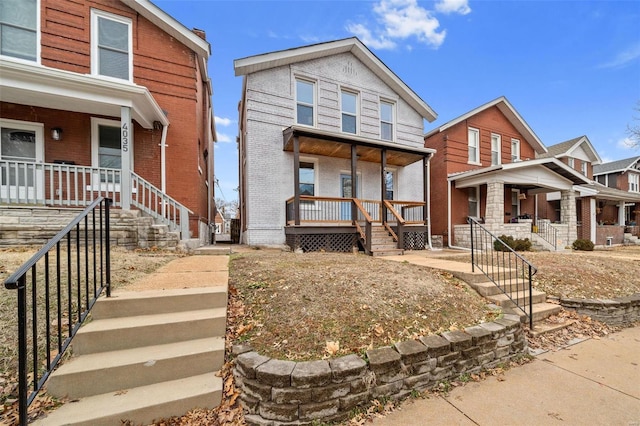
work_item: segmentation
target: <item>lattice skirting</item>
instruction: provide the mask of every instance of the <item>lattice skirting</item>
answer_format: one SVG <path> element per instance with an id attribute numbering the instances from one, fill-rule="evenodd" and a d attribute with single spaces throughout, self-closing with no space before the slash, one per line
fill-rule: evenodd
<path id="1" fill-rule="evenodd" d="M 352 252 L 353 247 L 357 246 L 357 238 L 356 234 L 342 233 L 336 234 L 297 234 L 299 235 L 290 234 L 286 236 L 286 243 L 293 250 L 301 249 L 305 252 L 316 252 L 320 251 L 333 252 Z"/>
<path id="2" fill-rule="evenodd" d="M 422 250 L 426 249 L 427 245 L 427 233 L 425 232 L 410 231 L 404 233 L 404 250 Z"/>

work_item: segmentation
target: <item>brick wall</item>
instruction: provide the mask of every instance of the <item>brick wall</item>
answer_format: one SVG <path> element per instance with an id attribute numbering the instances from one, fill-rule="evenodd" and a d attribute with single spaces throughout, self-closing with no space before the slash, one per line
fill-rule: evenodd
<path id="1" fill-rule="evenodd" d="M 451 380 L 463 375 L 491 368 L 526 353 L 527 342 L 518 317 L 509 315 L 495 321 L 467 328 L 463 331 L 451 331 L 397 343 L 392 346 L 367 351 L 367 361 L 354 354 L 334 359 L 300 362 L 277 360 L 261 355 L 245 346 L 233 348 L 239 355 L 235 361 L 234 375 L 241 394 L 240 398 L 245 411 L 245 420 L 250 425 L 293 425 L 340 421 L 347 419 L 352 409 L 374 398 L 401 398 L 410 395 L 413 390 L 422 391 L 437 385 L 440 381 Z"/>

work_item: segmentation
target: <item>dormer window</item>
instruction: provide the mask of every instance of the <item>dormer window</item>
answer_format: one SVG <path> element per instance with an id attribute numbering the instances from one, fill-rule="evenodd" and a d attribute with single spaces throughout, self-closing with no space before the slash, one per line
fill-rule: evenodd
<path id="1" fill-rule="evenodd" d="M 574 158 L 569 157 L 568 160 L 568 166 L 573 169 L 575 168 L 575 162 Z"/>
<path id="2" fill-rule="evenodd" d="M 106 77 L 132 81 L 132 25 L 129 19 L 97 10 L 92 10 L 92 74 Z"/>
<path id="3" fill-rule="evenodd" d="M 583 175 L 587 176 L 587 163 L 586 161 L 582 161 L 581 164 L 581 171 Z"/>
<path id="4" fill-rule="evenodd" d="M 0 5 L 0 55 L 31 61 L 37 61 L 38 57 L 38 0 L 1 0 Z"/>

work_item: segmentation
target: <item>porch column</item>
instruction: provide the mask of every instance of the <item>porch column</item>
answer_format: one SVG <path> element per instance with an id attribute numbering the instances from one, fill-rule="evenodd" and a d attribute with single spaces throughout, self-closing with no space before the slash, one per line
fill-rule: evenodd
<path id="1" fill-rule="evenodd" d="M 351 192 L 352 198 L 356 198 L 357 192 L 357 148 L 355 144 L 351 144 Z M 352 224 L 356 225 L 355 224 L 357 220 L 357 210 L 355 202 L 351 202 L 351 214 Z"/>
<path id="2" fill-rule="evenodd" d="M 297 135 L 294 135 L 293 139 L 294 169 L 294 200 L 293 209 L 294 225 L 300 225 L 300 184 L 299 169 L 300 165 L 299 152 L 299 140 Z"/>
<path id="3" fill-rule="evenodd" d="M 504 182 L 500 181 L 487 182 L 486 208 L 485 217 L 485 223 L 490 230 L 502 227 L 504 223 Z"/>
<path id="4" fill-rule="evenodd" d="M 577 227 L 576 196 L 576 191 L 570 190 L 561 191 L 561 201 L 560 205 L 561 211 L 560 215 L 562 224 L 567 224 L 568 226 L 567 245 L 571 245 L 577 238 Z"/>
<path id="5" fill-rule="evenodd" d="M 596 217 L 596 199 L 592 197 L 589 200 L 589 214 L 590 218 L 589 227 L 589 236 L 591 241 L 596 245 L 596 226 L 597 222 Z M 583 225 L 584 227 L 584 222 Z"/>
<path id="6" fill-rule="evenodd" d="M 386 219 L 387 211 L 384 202 L 386 194 L 386 149 L 382 149 L 381 152 L 381 217 L 380 219 L 383 224 L 386 223 Z"/>
<path id="7" fill-rule="evenodd" d="M 133 131 L 131 117 L 131 108 L 122 106 L 121 109 L 121 169 L 120 190 L 121 206 L 124 211 L 130 209 L 132 193 L 131 184 L 131 159 L 133 148 Z"/>
<path id="8" fill-rule="evenodd" d="M 618 225 L 621 226 L 625 226 L 626 220 L 625 203 L 624 201 L 620 201 L 618 205 Z"/>

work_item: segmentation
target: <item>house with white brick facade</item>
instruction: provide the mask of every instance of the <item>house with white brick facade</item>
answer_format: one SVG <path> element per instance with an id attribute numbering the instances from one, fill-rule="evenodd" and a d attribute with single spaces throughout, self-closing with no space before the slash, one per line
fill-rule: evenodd
<path id="1" fill-rule="evenodd" d="M 435 121 L 436 113 L 356 37 L 237 59 L 234 63 L 236 76 L 243 76 L 242 97 L 239 108 L 239 151 L 241 242 L 251 245 L 280 246 L 286 244 L 296 251 L 349 251 L 360 249 L 370 254 L 396 253 L 404 249 L 423 249 L 430 244 L 429 221 L 429 163 L 436 150 L 424 147 L 423 136 L 424 120 Z"/>

